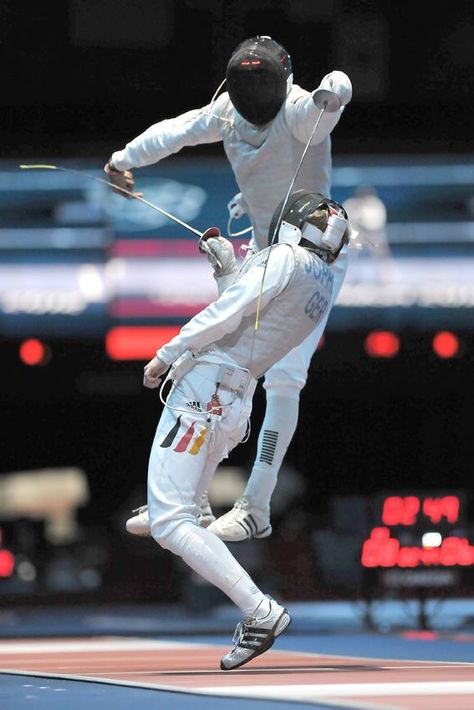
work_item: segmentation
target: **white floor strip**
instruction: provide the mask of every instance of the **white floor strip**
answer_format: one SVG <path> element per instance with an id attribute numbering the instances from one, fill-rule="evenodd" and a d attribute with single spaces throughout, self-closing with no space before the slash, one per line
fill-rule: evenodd
<path id="1" fill-rule="evenodd" d="M 474 681 L 449 681 L 439 682 L 373 683 L 329 684 L 254 686 L 240 686 L 200 687 L 201 692 L 212 694 L 246 697 L 275 698 L 312 699 L 383 696 L 432 695 L 457 695 L 474 694 Z"/>
<path id="2" fill-rule="evenodd" d="M 108 639 L 77 639 L 65 641 L 58 640 L 44 641 L 20 641 L 10 642 L 6 641 L 0 642 L 0 657 L 14 654 L 71 652 L 76 653 L 95 651 L 122 651 L 174 649 L 189 648 L 190 642 L 178 642 L 165 640 L 112 638 Z M 193 647 L 209 647 L 210 644 L 193 644 Z"/>

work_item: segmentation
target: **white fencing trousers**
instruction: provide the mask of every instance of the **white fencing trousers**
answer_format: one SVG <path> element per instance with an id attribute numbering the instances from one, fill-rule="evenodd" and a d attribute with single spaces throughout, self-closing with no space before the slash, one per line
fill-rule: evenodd
<path id="1" fill-rule="evenodd" d="M 217 465 L 244 436 L 251 407 L 256 380 L 250 379 L 243 393 L 239 394 L 220 388 L 217 393 L 223 406 L 221 419 L 211 422 L 207 421 L 206 407 L 216 389 L 216 382 L 219 366 L 198 361 L 191 370 L 173 387 L 159 422 L 150 453 L 148 476 L 148 505 L 152 537 L 163 547 L 180 556 L 192 569 L 224 592 L 246 613 L 253 611 L 264 596 L 221 540 L 197 524 L 197 500 L 208 487 Z M 183 411 L 176 411 L 172 407 Z"/>

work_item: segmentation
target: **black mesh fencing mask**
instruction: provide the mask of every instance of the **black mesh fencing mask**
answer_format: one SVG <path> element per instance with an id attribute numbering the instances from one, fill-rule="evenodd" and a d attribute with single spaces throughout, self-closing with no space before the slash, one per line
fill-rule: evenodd
<path id="1" fill-rule="evenodd" d="M 286 99 L 287 91 L 287 81 L 292 72 L 291 61 L 288 52 L 280 45 L 269 37 L 253 37 L 243 42 L 237 47 L 229 61 L 226 72 L 227 89 L 234 108 L 247 121 L 257 126 L 263 126 L 275 117 Z"/>

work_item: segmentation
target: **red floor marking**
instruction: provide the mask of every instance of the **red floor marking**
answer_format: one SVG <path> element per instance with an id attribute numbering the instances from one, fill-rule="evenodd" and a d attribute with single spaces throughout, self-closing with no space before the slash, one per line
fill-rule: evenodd
<path id="1" fill-rule="evenodd" d="M 330 701 L 348 707 L 374 708 L 404 710 L 474 710 L 474 664 L 357 658 L 271 650 L 234 673 L 219 671 L 219 660 L 229 647 L 153 640 L 106 638 L 82 639 L 0 641 L 0 670 L 73 678 L 85 678 L 142 687 L 171 688 L 183 691 L 243 697 L 274 698 L 312 702 Z"/>

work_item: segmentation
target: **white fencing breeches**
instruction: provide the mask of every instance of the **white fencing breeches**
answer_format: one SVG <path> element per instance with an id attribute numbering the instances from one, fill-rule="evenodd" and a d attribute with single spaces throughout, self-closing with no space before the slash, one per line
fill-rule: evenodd
<path id="1" fill-rule="evenodd" d="M 227 594 L 240 608 L 244 614 L 250 613 L 265 597 L 221 540 L 205 529 L 197 525 L 197 503 L 200 496 L 208 487 L 217 465 L 244 436 L 256 382 L 250 379 L 242 395 L 220 388 L 218 393 L 222 407 L 222 419 L 207 421 L 206 408 L 216 389 L 218 365 L 198 361 L 171 391 L 159 422 L 150 454 L 148 476 L 148 505 L 152 537 L 163 547 L 178 555 L 196 572 Z"/>
<path id="2" fill-rule="evenodd" d="M 148 497 L 150 524 L 153 537 L 162 539 L 183 520 L 196 522 L 198 498 L 208 487 L 217 465 L 243 438 L 251 410 L 255 381 L 250 379 L 245 391 L 240 395 L 221 388 L 217 391 L 222 405 L 222 418 L 208 422 L 207 407 L 215 391 L 219 366 L 197 360 L 190 371 L 182 377 L 172 389 L 159 421 L 150 454 L 148 473 Z"/>

